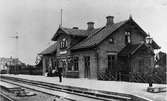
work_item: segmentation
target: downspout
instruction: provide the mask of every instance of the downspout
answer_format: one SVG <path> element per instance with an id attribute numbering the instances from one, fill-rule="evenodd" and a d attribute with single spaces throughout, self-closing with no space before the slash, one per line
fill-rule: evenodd
<path id="1" fill-rule="evenodd" d="M 42 71 L 43 73 L 42 72 L 43 76 L 45 76 L 46 70 L 46 57 L 44 55 L 42 58 L 42 66 L 43 64 L 42 69 Z"/>
<path id="2" fill-rule="evenodd" d="M 98 80 L 99 68 L 99 57 L 98 50 L 99 49 L 95 48 L 95 54 L 96 58 L 97 70 L 96 74 L 97 72 L 97 78 Z"/>
<path id="3" fill-rule="evenodd" d="M 132 78 L 132 73 L 131 75 L 132 71 L 131 64 L 130 65 L 131 58 L 129 54 L 128 57 L 128 65 L 129 71 L 128 80 L 129 82 Z"/>

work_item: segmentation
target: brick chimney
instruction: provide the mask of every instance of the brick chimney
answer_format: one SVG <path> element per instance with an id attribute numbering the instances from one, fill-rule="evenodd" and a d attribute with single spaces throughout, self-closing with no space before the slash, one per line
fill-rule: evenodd
<path id="1" fill-rule="evenodd" d="M 106 19 L 107 19 L 106 26 L 112 26 L 110 25 L 114 24 L 114 16 L 107 16 Z"/>
<path id="2" fill-rule="evenodd" d="M 88 26 L 87 30 L 91 30 L 94 29 L 94 22 L 88 22 L 88 24 L 87 22 Z"/>

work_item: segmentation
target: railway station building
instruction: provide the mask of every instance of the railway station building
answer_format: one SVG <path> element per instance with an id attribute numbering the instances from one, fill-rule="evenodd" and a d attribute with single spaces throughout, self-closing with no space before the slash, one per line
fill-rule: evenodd
<path id="1" fill-rule="evenodd" d="M 114 23 L 114 16 L 106 16 L 106 25 L 99 28 L 94 27 L 95 22 L 87 22 L 87 29 L 80 29 L 77 27 L 70 28 L 66 28 L 62 26 L 59 27 L 56 32 L 53 36 L 51 40 L 56 42 L 40 53 L 38 54 L 42 56 L 43 74 L 54 69 L 56 70 L 59 66 L 63 68 L 63 77 L 81 78 L 100 79 L 108 78 L 112 79 L 117 80 L 121 78 L 121 80 L 129 80 L 134 78 L 130 74 L 137 73 L 146 73 L 150 71 L 154 66 L 154 49 L 160 49 L 160 46 L 140 27 L 131 16 L 129 19 Z"/>

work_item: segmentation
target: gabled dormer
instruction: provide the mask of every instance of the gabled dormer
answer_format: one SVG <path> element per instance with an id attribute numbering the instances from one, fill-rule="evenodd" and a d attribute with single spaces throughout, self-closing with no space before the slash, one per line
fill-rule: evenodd
<path id="1" fill-rule="evenodd" d="M 99 28 L 95 29 L 94 26 L 94 22 L 88 22 L 87 25 L 88 26 L 87 29 L 83 30 L 84 29 L 80 29 L 77 27 L 70 28 L 60 27 L 58 29 L 54 35 L 51 40 L 53 41 L 57 41 L 58 44 L 60 49 L 67 49 L 71 47 L 72 47 L 88 37 L 92 36 L 93 34 L 91 33 L 96 33 L 100 29 L 102 28 Z"/>
<path id="2" fill-rule="evenodd" d="M 53 41 L 57 41 L 57 40 L 59 37 L 60 36 L 64 34 L 68 36 L 74 36 L 83 37 L 87 37 L 86 33 L 85 35 L 85 30 L 79 29 L 78 27 L 68 28 L 63 27 L 59 27 L 55 34 L 54 35 L 51 40 Z"/>
<path id="3" fill-rule="evenodd" d="M 63 49 L 71 47 L 71 45 L 83 38 L 87 37 L 86 33 L 85 35 L 85 30 L 79 29 L 78 27 L 68 28 L 63 27 L 59 27 L 55 34 L 54 35 L 52 39 L 52 41 L 57 41 L 59 44 L 60 49 Z"/>

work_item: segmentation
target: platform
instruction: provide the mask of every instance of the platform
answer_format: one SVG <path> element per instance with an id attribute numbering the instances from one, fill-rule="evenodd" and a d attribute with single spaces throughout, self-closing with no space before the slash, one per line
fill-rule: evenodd
<path id="1" fill-rule="evenodd" d="M 11 89 L 18 88 L 18 86 L 7 83 L 0 81 L 0 86 L 2 86 L 8 89 Z"/>
<path id="2" fill-rule="evenodd" d="M 112 92 L 128 94 L 136 96 L 141 98 L 146 99 L 150 101 L 167 101 L 167 96 L 166 98 L 167 92 L 156 93 L 152 93 L 148 92 L 147 91 L 148 84 L 146 83 L 134 83 L 130 82 L 112 81 L 107 81 L 95 80 L 80 78 L 76 79 L 68 78 L 63 78 L 63 80 L 60 84 L 58 77 L 47 77 L 43 76 L 27 75 L 16 75 L 2 74 L 5 76 L 10 76 L 20 78 L 32 80 L 41 81 L 45 82 L 58 84 L 78 87 L 90 89 L 99 90 L 108 91 Z M 167 87 L 167 85 L 163 84 L 153 84 L 153 87 L 157 87 L 155 86 L 162 87 Z"/>

